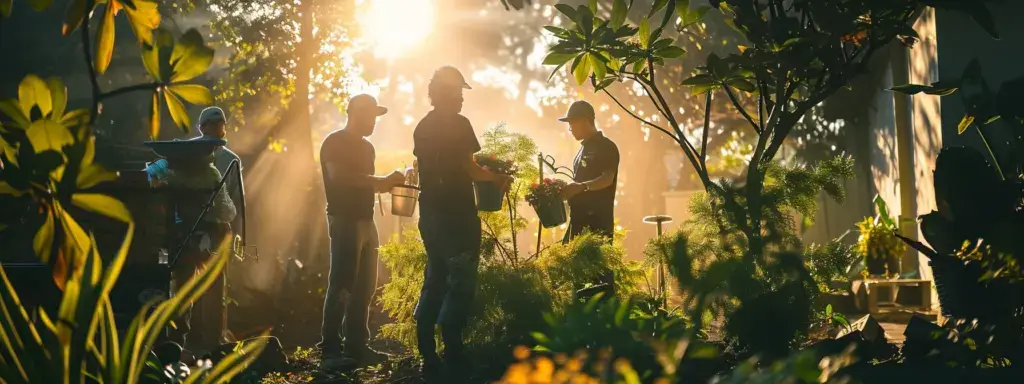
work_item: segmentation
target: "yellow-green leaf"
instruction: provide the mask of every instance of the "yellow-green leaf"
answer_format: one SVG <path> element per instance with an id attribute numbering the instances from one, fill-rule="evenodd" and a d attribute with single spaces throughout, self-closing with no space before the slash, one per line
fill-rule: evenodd
<path id="1" fill-rule="evenodd" d="M 46 220 L 36 233 L 33 240 L 33 248 L 37 256 L 44 263 L 50 263 L 50 259 L 55 230 L 55 225 L 52 211 L 47 213 Z"/>
<path id="2" fill-rule="evenodd" d="M 29 117 L 23 113 L 18 100 L 12 99 L 6 99 L 4 100 L 0 100 L 0 112 L 2 112 L 13 120 L 15 124 L 14 127 L 25 129 L 30 125 Z"/>
<path id="3" fill-rule="evenodd" d="M 213 103 L 213 96 L 210 90 L 204 86 L 195 84 L 179 84 L 170 86 L 169 90 L 182 99 L 192 104 L 203 106 L 205 106 Z"/>
<path id="4" fill-rule="evenodd" d="M 578 62 L 576 66 L 573 70 L 573 74 L 576 80 L 578 85 L 582 85 L 586 80 L 590 73 L 591 67 L 591 56 L 589 53 L 583 55 L 578 58 Z"/>
<path id="5" fill-rule="evenodd" d="M 144 44 L 142 47 L 142 57 L 143 63 L 147 71 L 153 78 L 159 82 L 166 81 L 170 74 L 165 71 L 161 61 L 161 51 L 173 47 L 173 36 L 167 31 L 163 29 L 158 29 L 153 32 L 154 37 L 151 44 Z"/>
<path id="6" fill-rule="evenodd" d="M 21 196 L 24 192 L 18 190 L 14 188 L 8 183 L 4 181 L 0 181 L 0 194 L 17 196 Z"/>
<path id="7" fill-rule="evenodd" d="M 963 134 L 975 121 L 976 117 L 971 115 L 965 115 L 964 117 L 958 126 L 958 134 Z"/>
<path id="8" fill-rule="evenodd" d="M 103 215 L 125 222 L 129 222 L 132 220 L 131 215 L 126 206 L 119 200 L 110 196 L 96 193 L 77 193 L 72 195 L 72 203 L 77 206 L 86 210 Z"/>
<path id="9" fill-rule="evenodd" d="M 158 3 L 151 0 L 133 0 L 130 6 L 125 6 L 124 8 L 132 28 L 137 37 L 140 44 L 152 44 L 153 38 L 153 30 L 160 26 L 161 18 L 158 8 Z M 122 2 L 125 0 L 116 0 Z"/>
<path id="10" fill-rule="evenodd" d="M 52 110 L 52 100 L 48 86 L 43 80 L 34 74 L 30 74 L 23 79 L 19 85 L 18 91 L 20 107 L 25 117 L 31 118 L 31 111 L 34 106 L 38 106 L 43 116 L 48 115 Z"/>
<path id="11" fill-rule="evenodd" d="M 78 188 L 83 189 L 91 188 L 103 182 L 112 181 L 117 179 L 117 173 L 110 171 L 100 165 L 90 164 L 92 165 L 82 167 L 79 172 L 76 182 Z"/>
<path id="12" fill-rule="evenodd" d="M 51 95 L 52 105 L 52 116 L 59 119 L 64 116 L 67 104 L 67 90 L 61 80 L 55 77 L 51 77 L 46 80 L 47 85 Z"/>
<path id="13" fill-rule="evenodd" d="M 607 73 L 607 64 L 603 61 L 599 59 L 591 57 L 591 61 L 592 69 L 593 69 L 595 77 L 599 82 L 604 79 Z"/>
<path id="14" fill-rule="evenodd" d="M 80 26 L 85 16 L 86 0 L 73 0 L 72 4 L 67 10 L 62 28 L 62 35 L 66 37 Z"/>
<path id="15" fill-rule="evenodd" d="M 172 69 L 171 82 L 180 82 L 189 80 L 205 72 L 212 62 L 214 55 L 214 50 L 206 46 L 201 34 L 194 28 L 187 31 L 175 44 L 173 48 L 170 61 Z"/>
<path id="16" fill-rule="evenodd" d="M 65 241 L 65 245 L 69 247 L 75 247 L 70 249 L 71 253 L 62 255 L 67 258 L 69 270 L 76 271 L 81 264 L 84 257 L 89 249 L 91 244 L 89 236 L 77 221 L 66 210 L 60 209 L 62 227 L 64 228 L 65 235 L 70 242 Z"/>
<path id="17" fill-rule="evenodd" d="M 176 125 L 185 132 L 189 132 L 191 124 L 188 113 L 180 99 L 171 92 L 164 92 L 165 99 L 171 116 Z"/>
<path id="18" fill-rule="evenodd" d="M 641 48 L 646 49 L 649 47 L 651 33 L 650 28 L 650 23 L 648 18 L 643 18 L 639 26 L 638 35 L 639 41 L 641 45 Z"/>
<path id="19" fill-rule="evenodd" d="M 161 111 L 159 99 L 159 92 L 154 92 L 152 96 L 151 106 L 151 110 L 149 122 L 149 128 L 150 138 L 155 141 L 158 137 L 160 129 Z"/>
<path id="20" fill-rule="evenodd" d="M 59 122 L 66 127 L 72 128 L 84 125 L 88 122 L 90 111 L 87 109 L 78 109 L 65 113 Z"/>
<path id="21" fill-rule="evenodd" d="M 40 120 L 33 123 L 26 131 L 26 135 L 36 154 L 48 150 L 60 151 L 66 146 L 73 144 L 74 139 L 70 131 L 64 126 L 51 120 Z"/>
<path id="22" fill-rule="evenodd" d="M 116 1 L 109 1 L 106 5 L 105 11 L 100 23 L 99 31 L 96 36 L 96 52 L 94 60 L 94 67 L 97 73 L 102 74 L 107 70 L 111 61 L 114 47 L 115 37 L 115 27 L 114 16 L 117 14 L 121 7 L 120 3 Z"/>
<path id="23" fill-rule="evenodd" d="M 52 4 L 53 0 L 29 0 L 28 2 L 33 10 L 41 12 L 47 10 Z"/>
<path id="24" fill-rule="evenodd" d="M 12 9 L 13 4 L 13 0 L 0 0 L 0 17 L 6 18 L 10 17 Z"/>

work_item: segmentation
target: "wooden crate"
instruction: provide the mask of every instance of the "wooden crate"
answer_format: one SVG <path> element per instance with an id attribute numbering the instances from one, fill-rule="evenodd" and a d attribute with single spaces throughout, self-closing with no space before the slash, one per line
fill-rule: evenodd
<path id="1" fill-rule="evenodd" d="M 885 309 L 902 310 L 913 310 L 925 312 L 930 312 L 932 308 L 931 293 L 933 284 L 931 280 L 915 279 L 866 279 L 853 281 L 852 287 L 855 294 L 857 308 L 872 314 L 880 313 L 880 303 Z M 915 286 L 920 287 L 920 305 L 902 305 L 897 303 L 897 298 L 900 286 Z M 883 301 L 879 302 L 879 288 L 888 288 L 888 293 Z"/>

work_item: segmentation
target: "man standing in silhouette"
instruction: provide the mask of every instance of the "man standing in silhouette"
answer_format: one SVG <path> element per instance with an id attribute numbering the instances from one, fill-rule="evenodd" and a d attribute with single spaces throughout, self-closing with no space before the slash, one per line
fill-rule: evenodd
<path id="1" fill-rule="evenodd" d="M 565 117 L 558 120 L 568 123 L 571 134 L 576 140 L 581 141 L 582 146 L 573 162 L 574 174 L 574 182 L 567 185 L 563 192 L 563 198 L 568 200 L 571 216 L 568 230 L 565 238 L 566 242 L 586 231 L 606 237 L 611 241 L 614 236 L 614 210 L 619 160 L 619 152 L 616 145 L 595 126 L 595 111 L 592 105 L 585 101 L 576 101 L 570 107 Z M 612 272 L 608 271 L 599 279 L 599 284 L 605 286 L 605 290 L 609 295 L 614 293 L 614 281 Z"/>
<path id="2" fill-rule="evenodd" d="M 373 217 L 375 193 L 386 191 L 405 182 L 405 176 L 397 170 L 385 177 L 375 176 L 375 148 L 366 138 L 373 133 L 377 118 L 387 112 L 386 108 L 378 105 L 376 99 L 369 95 L 361 94 L 350 99 L 347 110 L 348 120 L 345 128 L 329 134 L 322 144 L 320 157 L 323 173 L 327 204 L 327 214 L 331 244 L 330 248 L 331 264 L 323 311 L 322 340 L 318 345 L 323 354 L 321 368 L 325 370 L 352 368 L 356 365 L 370 365 L 381 361 L 386 357 L 368 347 L 369 332 L 367 324 L 370 303 L 376 286 L 379 240 Z M 344 338 L 338 333 L 344 327 Z"/>
<path id="3" fill-rule="evenodd" d="M 473 181 L 492 181 L 507 189 L 511 178 L 482 168 L 475 163 L 474 154 L 481 149 L 470 121 L 460 114 L 463 104 L 463 89 L 471 89 L 458 69 L 446 65 L 435 71 L 427 91 L 433 108 L 418 124 L 414 133 L 414 153 L 419 165 L 421 193 L 419 226 L 427 255 L 427 264 L 424 281 L 416 311 L 418 350 L 424 359 L 423 372 L 428 382 L 448 383 L 460 380 L 453 374 L 465 370 L 463 332 L 476 288 L 481 242 L 481 223 L 477 213 Z M 436 352 L 435 327 L 439 323 L 441 327 L 441 335 L 445 348 L 443 364 L 448 367 L 449 377 L 442 378 L 442 361 Z"/>

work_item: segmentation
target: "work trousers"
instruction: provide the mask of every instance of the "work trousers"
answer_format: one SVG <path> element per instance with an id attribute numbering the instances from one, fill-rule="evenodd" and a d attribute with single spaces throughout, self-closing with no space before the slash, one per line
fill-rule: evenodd
<path id="1" fill-rule="evenodd" d="M 207 291 L 194 302 L 188 304 L 188 309 L 175 320 L 175 325 L 168 330 L 169 339 L 179 344 L 186 349 L 202 354 L 219 346 L 225 341 L 223 337 L 227 322 L 227 315 L 225 299 L 226 293 L 226 277 L 227 271 L 225 267 Z M 172 293 L 174 294 L 191 279 L 198 277 L 209 265 L 223 239 L 231 237 L 232 233 L 228 224 L 202 223 L 190 240 L 178 261 L 172 268 Z"/>
<path id="2" fill-rule="evenodd" d="M 325 296 L 321 334 L 322 340 L 320 345 L 325 354 L 340 352 L 339 348 L 355 353 L 365 348 L 369 338 L 368 320 L 369 310 L 376 287 L 379 240 L 373 219 L 356 219 L 328 215 L 331 262 L 327 290 Z M 343 336 L 338 332 L 343 331 Z"/>

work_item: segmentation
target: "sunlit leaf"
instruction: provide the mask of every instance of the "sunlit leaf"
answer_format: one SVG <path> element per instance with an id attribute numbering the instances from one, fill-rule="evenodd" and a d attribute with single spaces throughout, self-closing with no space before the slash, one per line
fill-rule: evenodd
<path id="1" fill-rule="evenodd" d="M 588 5 L 589 9 L 594 12 L 596 13 L 598 10 L 598 4 L 597 0 L 589 0 Z"/>
<path id="2" fill-rule="evenodd" d="M 65 19 L 62 28 L 62 35 L 66 37 L 78 28 L 81 24 L 85 16 L 86 10 L 86 0 L 72 0 L 71 6 L 69 6 L 65 15 Z"/>
<path id="3" fill-rule="evenodd" d="M 975 121 L 976 117 L 971 115 L 965 115 L 961 121 L 958 126 L 958 134 L 963 134 Z"/>
<path id="4" fill-rule="evenodd" d="M 140 44 L 152 44 L 153 38 L 153 31 L 160 26 L 161 18 L 158 8 L 159 3 L 152 0 L 132 0 L 130 6 L 125 6 L 124 9 L 130 22 L 132 28 L 137 37 Z M 117 1 L 122 2 L 125 0 L 118 0 Z"/>
<path id="5" fill-rule="evenodd" d="M 678 58 L 684 55 L 686 51 L 682 48 L 677 46 L 670 46 L 665 48 L 664 48 L 657 51 L 656 54 L 661 57 L 669 59 Z"/>
<path id="6" fill-rule="evenodd" d="M 641 48 L 646 49 L 649 47 L 651 30 L 650 32 L 650 23 L 648 18 L 643 18 L 639 26 L 638 35 L 639 41 L 641 45 Z"/>
<path id="7" fill-rule="evenodd" d="M 26 129 L 30 124 L 29 118 L 23 113 L 18 100 L 12 99 L 7 99 L 5 100 L 0 100 L 0 112 L 2 112 L 14 121 L 16 127 L 22 129 Z"/>
<path id="8" fill-rule="evenodd" d="M 0 0 L 0 17 L 6 18 L 10 17 L 12 9 L 13 4 L 13 0 Z"/>
<path id="9" fill-rule="evenodd" d="M 563 4 L 556 4 L 555 7 L 558 11 L 565 15 L 568 19 L 574 22 L 578 22 L 578 15 L 576 9 L 569 5 Z"/>
<path id="10" fill-rule="evenodd" d="M 61 151 L 61 149 L 74 143 L 74 139 L 70 131 L 64 126 L 51 120 L 40 120 L 31 124 L 26 131 L 26 135 L 36 153 L 40 153 L 49 150 Z"/>
<path id="11" fill-rule="evenodd" d="M 106 4 L 104 14 L 101 20 L 99 30 L 96 36 L 96 49 L 94 61 L 94 68 L 98 74 L 103 74 L 108 68 L 112 58 L 115 40 L 115 29 L 114 16 L 120 11 L 121 5 L 118 1 L 111 1 Z"/>
<path id="12" fill-rule="evenodd" d="M 149 120 L 149 134 L 151 139 L 155 140 L 158 138 L 160 129 L 161 111 L 159 97 L 159 92 L 154 92 L 152 96 L 151 105 L 150 115 Z"/>
<path id="13" fill-rule="evenodd" d="M 647 17 L 648 18 L 649 18 L 653 17 L 655 13 L 656 13 L 662 9 L 665 8 L 668 3 L 668 0 L 655 0 L 655 1 Z"/>
<path id="14" fill-rule="evenodd" d="M 33 243 L 33 249 L 39 259 L 44 263 L 49 263 L 52 251 L 52 247 L 55 230 L 55 224 L 53 214 L 52 212 L 48 212 L 44 223 L 38 230 L 34 236 Z"/>
<path id="15" fill-rule="evenodd" d="M 0 194 L 6 195 L 21 196 L 25 192 L 13 188 L 10 184 L 5 181 L 0 181 Z"/>
<path id="16" fill-rule="evenodd" d="M 609 26 L 616 29 L 623 25 L 626 19 L 628 13 L 629 7 L 625 0 L 614 0 Z"/>
<path id="17" fill-rule="evenodd" d="M 180 99 L 171 92 L 164 92 L 164 97 L 168 107 L 171 116 L 176 125 L 185 132 L 189 132 L 191 123 L 188 113 Z"/>
<path id="18" fill-rule="evenodd" d="M 925 91 L 932 88 L 926 85 L 910 84 L 905 84 L 903 85 L 895 86 L 890 88 L 889 90 L 892 91 L 909 95 L 914 95 Z"/>
<path id="19" fill-rule="evenodd" d="M 196 84 L 181 84 L 169 86 L 168 90 L 187 102 L 196 105 L 205 106 L 213 103 L 213 96 L 210 90 L 204 86 Z"/>
<path id="20" fill-rule="evenodd" d="M 31 112 L 33 107 L 38 107 L 43 116 L 48 115 L 52 110 L 52 100 L 49 89 L 45 81 L 33 74 L 28 74 L 20 83 L 18 89 L 18 100 L 20 104 L 21 110 L 26 117 L 31 118 Z"/>
<path id="21" fill-rule="evenodd" d="M 147 44 L 142 46 L 142 57 L 143 63 L 148 73 L 159 82 L 166 81 L 170 76 L 170 67 L 169 63 L 163 63 L 161 52 L 169 49 L 174 46 L 173 36 L 167 31 L 163 29 L 158 29 L 153 32 L 154 36 L 152 44 Z"/>
<path id="22" fill-rule="evenodd" d="M 89 119 L 90 113 L 89 109 L 78 109 L 65 113 L 60 120 L 60 124 L 64 125 L 64 126 L 69 128 L 81 126 L 87 123 Z"/>
<path id="23" fill-rule="evenodd" d="M 125 222 L 130 222 L 132 219 L 131 214 L 127 208 L 121 201 L 110 196 L 96 193 L 76 193 L 72 195 L 72 203 L 80 208 Z"/>
<path id="24" fill-rule="evenodd" d="M 745 79 L 733 79 L 726 82 L 728 86 L 741 90 L 745 92 L 754 92 L 757 86 L 750 81 Z"/>
<path id="25" fill-rule="evenodd" d="M 581 85 L 585 82 L 591 71 L 591 59 L 590 54 L 584 54 L 579 57 L 573 70 L 573 75 L 576 80 L 578 85 Z"/>
<path id="26" fill-rule="evenodd" d="M 67 90 L 63 83 L 57 78 L 50 78 L 45 81 L 51 94 L 52 106 L 52 116 L 57 117 L 63 116 L 65 112 L 67 104 Z"/>
<path id="27" fill-rule="evenodd" d="M 170 61 L 172 69 L 170 81 L 175 82 L 187 81 L 205 72 L 212 62 L 214 55 L 214 50 L 206 46 L 200 33 L 195 29 L 190 29 L 176 42 L 173 48 Z"/>
<path id="28" fill-rule="evenodd" d="M 594 74 L 595 78 L 598 80 L 603 80 L 607 73 L 607 63 L 601 60 L 593 58 L 596 57 L 600 57 L 593 54 L 589 54 L 591 57 L 591 64 Z"/>
<path id="29" fill-rule="evenodd" d="M 87 252 L 91 245 L 89 236 L 77 221 L 66 210 L 60 209 L 61 218 L 60 219 L 64 233 L 71 242 L 64 245 L 74 247 L 69 254 L 62 255 L 68 258 L 66 261 L 71 270 L 75 270 L 82 264 L 79 258 Z"/>
<path id="30" fill-rule="evenodd" d="M 574 58 L 577 54 L 565 53 L 549 53 L 545 58 L 542 65 L 563 65 L 570 60 Z"/>

